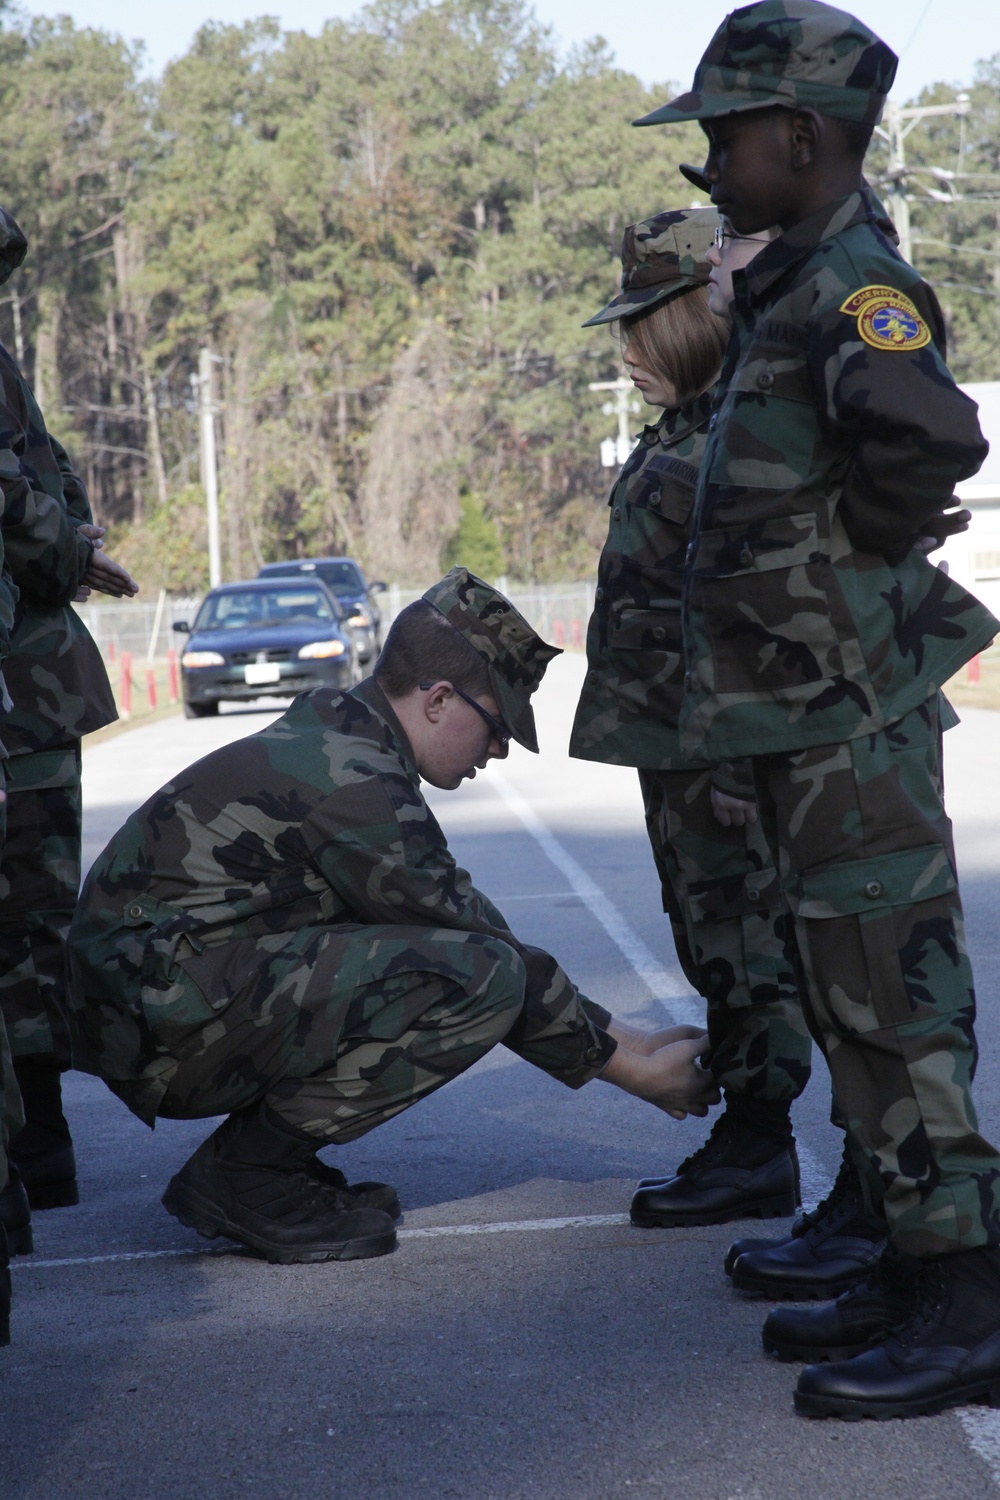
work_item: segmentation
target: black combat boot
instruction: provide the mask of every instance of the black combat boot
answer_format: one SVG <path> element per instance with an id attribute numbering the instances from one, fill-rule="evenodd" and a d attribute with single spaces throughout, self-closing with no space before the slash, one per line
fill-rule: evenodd
<path id="1" fill-rule="evenodd" d="M 841 1363 L 808 1365 L 801 1373 L 794 1399 L 797 1412 L 811 1417 L 878 1418 L 920 1416 L 976 1402 L 1000 1408 L 1000 1249 L 983 1248 L 916 1263 L 912 1276 L 910 1312 L 877 1347 Z"/>
<path id="2" fill-rule="evenodd" d="M 354 1184 L 349 1183 L 344 1173 L 316 1157 L 305 1167 L 310 1176 L 330 1187 L 334 1188 L 353 1199 L 356 1207 L 376 1209 L 386 1213 L 395 1220 L 401 1216 L 402 1210 L 397 1190 L 390 1185 L 375 1181 L 364 1180 Z"/>
<path id="3" fill-rule="evenodd" d="M 798 1203 L 798 1166 L 787 1103 L 747 1100 L 744 1096 L 728 1093 L 724 1112 L 716 1119 L 711 1134 L 702 1147 L 681 1163 L 673 1177 L 657 1181 L 646 1178 L 632 1198 L 630 1216 L 632 1224 L 643 1227 L 671 1227 L 721 1223 L 751 1217 L 766 1218 L 792 1215 Z"/>
<path id="4" fill-rule="evenodd" d="M 866 1278 L 877 1262 L 888 1240 L 885 1220 L 871 1215 L 864 1203 L 859 1175 L 846 1142 L 843 1160 L 831 1193 L 811 1212 L 804 1214 L 794 1225 L 790 1236 L 777 1244 L 750 1240 L 737 1241 L 726 1256 L 726 1267 L 736 1288 L 780 1300 L 830 1300 Z"/>
<path id="5" fill-rule="evenodd" d="M 33 1239 L 29 1201 L 18 1171 L 13 1162 L 8 1161 L 8 1183 L 0 1193 L 0 1227 L 4 1231 L 7 1246 L 11 1255 L 25 1255 L 33 1252 Z"/>
<path id="6" fill-rule="evenodd" d="M 77 1205 L 79 1201 L 74 1152 L 69 1127 L 62 1111 L 61 1076 L 58 1062 L 52 1056 L 22 1056 L 14 1059 L 14 1070 L 20 1089 L 25 1113 L 25 1126 L 10 1140 L 9 1159 L 18 1166 L 32 1209 L 38 1210 Z"/>
<path id="7" fill-rule="evenodd" d="M 231 1115 L 200 1147 L 169 1183 L 162 1200 L 166 1208 L 183 1223 L 209 1238 L 222 1234 L 241 1242 L 274 1264 L 364 1258 L 385 1254 L 396 1246 L 396 1234 L 392 1218 L 383 1211 L 358 1206 L 355 1197 L 324 1181 L 316 1158 L 317 1140 L 285 1124 L 273 1111 L 261 1104 Z"/>
<path id="8" fill-rule="evenodd" d="M 9 1254 L 5 1231 L 0 1224 L 0 1348 L 10 1344 L 10 1328 L 9 1324 L 11 1303 L 11 1282 L 9 1266 Z"/>
<path id="9" fill-rule="evenodd" d="M 778 1307 L 769 1313 L 762 1330 L 762 1340 L 765 1351 L 783 1361 L 816 1363 L 847 1360 L 878 1346 L 896 1326 L 912 1311 L 915 1275 L 920 1263 L 889 1245 L 868 1276 L 833 1302 L 817 1307 Z"/>

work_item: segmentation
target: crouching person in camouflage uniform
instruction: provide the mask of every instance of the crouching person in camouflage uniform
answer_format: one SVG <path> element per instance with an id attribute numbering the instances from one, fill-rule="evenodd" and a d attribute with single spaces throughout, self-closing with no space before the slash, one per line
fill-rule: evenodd
<path id="1" fill-rule="evenodd" d="M 344 695 L 321 691 L 302 696 L 272 727 L 204 758 L 165 787 L 132 816 L 95 864 L 82 893 L 70 940 L 79 1065 L 96 1073 L 144 1120 L 229 1115 L 167 1186 L 167 1210 L 208 1236 L 224 1233 L 274 1261 L 359 1258 L 384 1253 L 395 1245 L 396 1191 L 381 1184 L 349 1185 L 316 1157 L 317 1148 L 359 1137 L 455 1077 L 500 1042 L 572 1088 L 600 1076 L 678 1116 L 704 1113 L 719 1091 L 695 1060 L 705 1041 L 692 1027 L 641 1035 L 584 998 L 549 954 L 519 943 L 497 910 L 452 860 L 440 828 L 420 793 L 420 778 L 450 789 L 505 752 L 509 737 L 537 750 L 530 697 L 555 651 L 490 587 L 458 567 L 395 621 L 372 678 Z"/>
<path id="2" fill-rule="evenodd" d="M 622 289 L 586 326 L 616 324 L 626 365 L 647 404 L 665 408 L 657 421 L 646 427 L 611 491 L 609 532 L 599 565 L 596 606 L 587 630 L 588 669 L 570 741 L 572 756 L 638 768 L 649 837 L 678 956 L 688 981 L 706 1000 L 710 1068 L 727 1101 L 707 1142 L 670 1175 L 641 1182 L 630 1207 L 633 1224 L 665 1227 L 792 1215 L 798 1201 L 797 1165 L 789 1108 L 809 1079 L 811 1046 L 789 949 L 788 914 L 775 868 L 753 806 L 753 776 L 747 762 L 716 763 L 681 750 L 678 726 L 685 677 L 681 633 L 681 589 L 698 470 L 708 435 L 713 393 L 729 332 L 726 304 L 712 311 L 712 255 L 721 218 L 712 207 L 663 212 L 626 229 L 622 249 Z M 744 260 L 763 246 L 766 236 L 744 247 Z M 729 803 L 720 818 L 712 803 L 722 793 Z"/>

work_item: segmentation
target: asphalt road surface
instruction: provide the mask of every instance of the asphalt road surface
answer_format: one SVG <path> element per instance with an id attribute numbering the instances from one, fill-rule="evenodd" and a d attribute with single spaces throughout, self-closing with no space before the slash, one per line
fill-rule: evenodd
<path id="1" fill-rule="evenodd" d="M 97 1081 L 74 1073 L 65 1090 L 80 1161 L 81 1206 L 35 1216 L 35 1255 L 15 1261 L 12 1346 L 0 1353 L 0 1497 L 11 1500 L 265 1500 L 606 1500 L 626 1496 L 700 1500 L 956 1500 L 997 1495 L 1000 1478 L 1000 1416 L 981 1408 L 909 1422 L 843 1424 L 797 1419 L 790 1404 L 796 1369 L 764 1358 L 758 1335 L 767 1305 L 735 1295 L 720 1269 L 729 1240 L 760 1225 L 642 1232 L 624 1218 L 635 1178 L 672 1167 L 705 1136 L 705 1122 L 676 1123 L 598 1081 L 573 1094 L 499 1048 L 467 1075 L 337 1156 L 350 1175 L 393 1181 L 406 1208 L 397 1253 L 371 1262 L 273 1268 L 183 1228 L 159 1206 L 164 1184 L 211 1126 L 165 1121 L 151 1134 Z M 520 751 L 455 794 L 432 794 L 455 853 L 525 939 L 549 947 L 588 993 L 627 1017 L 651 1025 L 701 1014 L 677 969 L 644 835 L 634 773 L 569 761 L 563 752 L 583 662 L 564 656 L 551 667 L 539 699 L 541 757 Z M 982 1016 L 978 1100 L 987 1135 L 1000 1136 L 997 909 L 1000 892 L 1000 715 L 971 711 L 947 739 L 947 769 Z M 215 721 L 170 720 L 108 741 L 85 753 L 86 851 L 91 859 L 132 808 L 184 763 L 267 722 L 260 712 L 234 711 Z M 795 1114 L 807 1197 L 820 1197 L 840 1156 L 822 1063 Z"/>

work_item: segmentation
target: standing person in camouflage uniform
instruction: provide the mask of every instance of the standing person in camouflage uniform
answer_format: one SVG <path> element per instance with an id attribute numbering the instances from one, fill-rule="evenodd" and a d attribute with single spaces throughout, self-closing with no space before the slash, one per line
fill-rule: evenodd
<path id="1" fill-rule="evenodd" d="M 965 947 L 951 833 L 941 797 L 939 687 L 997 632 L 998 621 L 914 547 L 931 517 L 950 506 L 954 484 L 976 472 L 986 451 L 973 404 L 956 388 L 941 355 L 941 313 L 932 293 L 880 232 L 863 194 L 862 159 L 896 69 L 894 54 L 856 18 L 813 0 L 762 0 L 727 17 L 698 67 L 693 90 L 637 123 L 700 119 L 710 144 L 705 169 L 715 203 L 741 234 L 778 222 L 784 231 L 736 281 L 735 331 L 701 472 L 684 594 L 685 695 L 681 744 L 716 758 L 752 754 L 758 803 L 779 863 L 807 985 L 807 1019 L 828 1060 L 853 1150 L 882 1201 L 891 1241 L 872 1276 L 828 1308 L 770 1315 L 764 1340 L 787 1355 L 836 1361 L 808 1366 L 798 1381 L 796 1408 L 807 1415 L 905 1417 L 975 1400 L 1000 1401 L 1000 1155 L 978 1132 L 970 1089 L 976 1058 L 972 972 Z"/>
<path id="2" fill-rule="evenodd" d="M 316 1159 L 317 1148 L 357 1138 L 461 1073 L 499 1041 L 574 1089 L 599 1076 L 677 1115 L 704 1114 L 719 1092 L 695 1060 L 706 1039 L 688 1026 L 642 1035 L 583 997 L 549 954 L 519 943 L 500 913 L 455 864 L 420 790 L 420 778 L 450 789 L 505 752 L 510 737 L 537 751 L 530 697 L 554 652 L 498 592 L 458 567 L 395 620 L 372 677 L 342 696 L 322 689 L 302 696 L 272 727 L 209 755 L 162 789 L 128 820 L 89 874 L 69 935 L 80 1066 L 98 1074 L 145 1121 L 230 1114 L 168 1185 L 163 1203 L 176 1216 L 209 1237 L 224 1232 L 274 1261 L 362 1258 L 393 1249 L 398 1197 L 381 1183 L 349 1188 L 341 1175 Z"/>
<path id="3" fill-rule="evenodd" d="M 791 1215 L 797 1203 L 797 1173 L 789 1110 L 809 1078 L 810 1039 L 802 1017 L 794 970 L 787 951 L 787 919 L 778 878 L 752 804 L 752 776 L 746 763 L 714 765 L 680 750 L 678 726 L 684 674 L 680 624 L 681 587 L 698 469 L 706 442 L 713 392 L 729 331 L 726 306 L 711 311 L 709 283 L 720 217 L 712 208 L 664 212 L 626 229 L 622 246 L 622 292 L 584 326 L 617 324 L 626 366 L 647 403 L 665 408 L 657 422 L 646 427 L 611 492 L 609 535 L 600 560 L 595 609 L 587 632 L 588 669 L 570 742 L 572 756 L 637 767 L 651 845 L 679 959 L 690 984 L 706 998 L 710 1067 L 727 1103 L 706 1144 L 668 1178 L 643 1181 L 632 1201 L 631 1222 L 646 1226 L 672 1226 Z M 726 805 L 716 811 L 709 790 Z"/>
<path id="4" fill-rule="evenodd" d="M 79 888 L 81 823 L 80 742 L 82 735 L 118 718 L 101 655 L 70 603 L 96 589 L 119 598 L 137 592 L 129 575 L 101 552 L 102 530 L 94 526 L 86 492 L 61 445 L 48 432 L 29 385 L 6 350 L 0 347 L 0 485 L 8 496 L 27 486 L 46 498 L 68 539 L 58 599 L 45 579 L 38 583 L 35 539 L 7 535 L 7 562 L 20 594 L 4 670 L 13 705 L 2 722 L 7 751 L 7 836 L 0 862 L 0 1014 L 4 1016 L 25 1109 L 25 1126 L 10 1144 L 14 1183 L 5 1201 L 7 1221 L 30 1235 L 19 1175 L 33 1209 L 78 1203 L 72 1142 L 61 1106 L 60 1072 L 71 1065 L 65 994 L 65 937 Z M 27 242 L 13 219 L 0 208 L 0 283 L 7 280 L 24 258 Z"/>

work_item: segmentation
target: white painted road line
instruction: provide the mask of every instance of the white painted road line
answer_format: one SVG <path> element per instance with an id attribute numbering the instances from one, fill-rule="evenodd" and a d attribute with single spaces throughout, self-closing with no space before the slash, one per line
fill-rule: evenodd
<path id="1" fill-rule="evenodd" d="M 629 1226 L 629 1218 L 625 1213 L 613 1214 L 581 1215 L 521 1221 L 501 1221 L 398 1229 L 398 1240 L 458 1237 L 503 1233 L 552 1231 L 560 1229 Z M 221 1248 L 205 1248 L 198 1246 L 173 1249 L 111 1253 L 83 1257 L 40 1260 L 30 1257 L 16 1257 L 11 1260 L 12 1270 L 38 1270 L 183 1257 L 195 1255 L 207 1257 L 233 1254 L 232 1245 Z"/>

